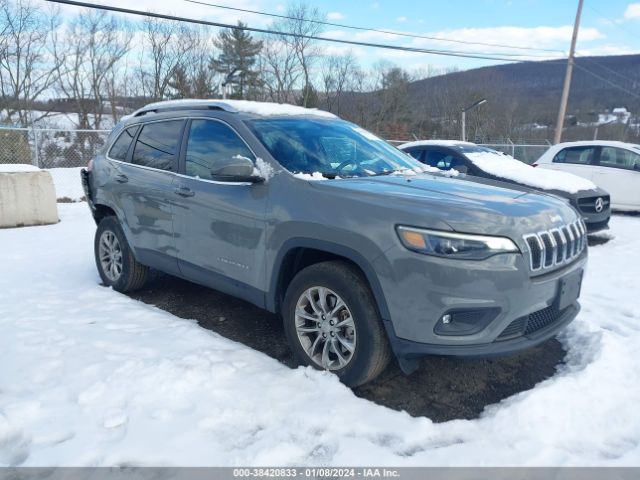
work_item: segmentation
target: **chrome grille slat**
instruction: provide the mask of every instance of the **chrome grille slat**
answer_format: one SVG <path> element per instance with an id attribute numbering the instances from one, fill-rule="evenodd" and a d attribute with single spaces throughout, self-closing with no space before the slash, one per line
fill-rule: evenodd
<path id="1" fill-rule="evenodd" d="M 586 227 L 582 219 L 578 221 L 555 228 L 523 236 L 528 248 L 530 267 L 532 271 L 537 271 L 550 269 L 557 266 L 569 263 L 583 252 L 587 246 L 586 237 Z"/>

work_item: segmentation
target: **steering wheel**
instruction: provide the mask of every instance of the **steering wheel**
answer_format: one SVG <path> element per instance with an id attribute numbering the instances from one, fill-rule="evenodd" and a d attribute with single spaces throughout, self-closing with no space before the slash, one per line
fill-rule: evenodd
<path id="1" fill-rule="evenodd" d="M 351 160 L 346 160 L 339 164 L 335 169 L 338 174 L 345 168 L 350 165 L 354 165 L 356 166 L 356 170 L 361 170 L 360 164 L 354 159 L 349 159 Z"/>

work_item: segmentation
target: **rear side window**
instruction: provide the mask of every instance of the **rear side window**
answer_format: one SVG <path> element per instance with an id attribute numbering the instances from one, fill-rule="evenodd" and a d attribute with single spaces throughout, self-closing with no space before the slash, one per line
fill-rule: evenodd
<path id="1" fill-rule="evenodd" d="M 125 161 L 129 147 L 137 131 L 138 126 L 134 126 L 128 128 L 123 131 L 114 143 L 109 151 L 108 156 L 112 159 L 123 161 Z"/>
<path id="2" fill-rule="evenodd" d="M 640 155 L 628 150 L 614 147 L 603 147 L 601 151 L 599 164 L 602 166 L 632 170 L 640 170 Z"/>
<path id="3" fill-rule="evenodd" d="M 178 153 L 179 138 L 182 131 L 183 124 L 183 120 L 171 120 L 169 121 L 157 122 L 144 125 L 139 135 L 135 145 L 131 163 L 138 165 L 164 170 L 171 171 L 175 170 L 175 160 Z"/>
<path id="4" fill-rule="evenodd" d="M 593 147 L 586 146 L 584 147 L 572 147 L 561 150 L 553 159 L 553 163 L 587 164 L 590 164 L 595 148 Z"/>
<path id="5" fill-rule="evenodd" d="M 225 165 L 232 163 L 235 157 L 245 157 L 254 161 L 255 157 L 239 136 L 230 127 L 218 121 L 197 119 L 192 121 L 187 144 L 185 164 L 185 173 L 190 176 L 205 179 L 212 179 L 212 172 Z"/>

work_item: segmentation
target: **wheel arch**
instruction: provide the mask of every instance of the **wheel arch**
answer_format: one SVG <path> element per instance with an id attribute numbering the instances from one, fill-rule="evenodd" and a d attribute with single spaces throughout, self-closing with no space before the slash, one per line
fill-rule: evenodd
<path id="1" fill-rule="evenodd" d="M 323 261 L 334 260 L 343 260 L 355 266 L 361 273 L 371 289 L 379 312 L 384 320 L 388 320 L 390 316 L 386 300 L 382 288 L 372 264 L 359 252 L 349 247 L 324 240 L 305 238 L 292 238 L 284 243 L 276 256 L 272 271 L 268 290 L 265 301 L 265 309 L 275 313 L 279 312 L 280 306 L 288 285 L 297 272 L 309 265 Z"/>

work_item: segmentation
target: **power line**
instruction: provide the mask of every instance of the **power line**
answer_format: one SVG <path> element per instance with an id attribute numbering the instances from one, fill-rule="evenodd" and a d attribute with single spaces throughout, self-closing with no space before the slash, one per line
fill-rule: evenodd
<path id="1" fill-rule="evenodd" d="M 533 51 L 541 51 L 560 53 L 564 53 L 562 50 L 517 46 L 496 43 L 476 42 L 454 39 L 431 36 L 406 33 L 380 29 L 371 28 L 342 24 L 319 20 L 304 19 L 283 15 L 216 4 L 195 0 L 183 0 L 190 3 L 204 5 L 216 8 L 254 14 L 276 18 L 301 21 L 334 27 L 381 33 L 410 38 L 426 39 L 447 42 L 457 43 L 471 45 L 497 47 Z M 509 54 L 500 54 L 504 56 Z"/>
<path id="2" fill-rule="evenodd" d="M 577 63 L 574 63 L 574 66 L 579 69 L 608 84 L 613 87 L 630 95 L 635 98 L 640 99 L 640 95 L 623 87 L 596 73 L 582 66 Z"/>
<path id="3" fill-rule="evenodd" d="M 518 61 L 525 61 L 498 55 L 484 54 L 473 54 L 464 52 L 445 50 L 425 49 L 351 40 L 338 39 L 311 35 L 298 34 L 290 32 L 280 32 L 269 29 L 245 26 L 241 26 L 223 23 L 177 16 L 152 12 L 147 12 L 106 5 L 70 0 L 47 0 L 48 2 L 102 10 L 126 14 L 170 20 L 223 28 L 233 29 L 268 34 L 345 44 L 410 52 L 455 57 L 509 62 Z"/>
<path id="4" fill-rule="evenodd" d="M 595 65 L 619 77 L 620 78 L 632 83 L 634 85 L 638 83 L 638 79 L 635 79 L 622 74 L 613 69 L 602 64 L 588 57 L 576 57 L 582 60 L 586 60 L 586 61 Z"/>

